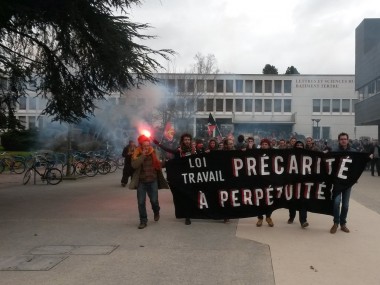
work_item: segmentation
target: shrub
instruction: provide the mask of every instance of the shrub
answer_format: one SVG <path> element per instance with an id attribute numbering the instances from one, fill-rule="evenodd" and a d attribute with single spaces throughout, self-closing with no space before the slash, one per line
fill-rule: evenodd
<path id="1" fill-rule="evenodd" d="M 31 129 L 29 130 L 13 130 L 6 132 L 5 133 L 1 135 L 1 143 L 5 151 L 28 151 L 34 148 L 36 144 L 38 134 L 36 130 Z"/>

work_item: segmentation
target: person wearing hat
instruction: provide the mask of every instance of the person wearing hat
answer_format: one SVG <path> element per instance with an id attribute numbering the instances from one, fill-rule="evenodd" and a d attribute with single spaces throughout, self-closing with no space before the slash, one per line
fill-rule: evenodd
<path id="1" fill-rule="evenodd" d="M 271 142 L 267 139 L 265 138 L 260 141 L 260 149 L 270 149 L 271 147 Z M 273 228 L 274 224 L 271 218 L 272 211 L 269 210 L 265 212 L 266 217 L 266 221 L 271 228 L 272 226 Z M 259 215 L 258 218 L 258 220 L 256 224 L 257 227 L 261 227 L 263 222 L 263 215 Z"/>
<path id="2" fill-rule="evenodd" d="M 131 164 L 135 170 L 133 174 L 129 188 L 132 189 L 137 189 L 137 197 L 140 223 L 137 229 L 144 229 L 147 225 L 148 217 L 147 219 L 146 200 L 146 194 L 148 194 L 154 215 L 154 221 L 158 221 L 160 218 L 160 208 L 158 198 L 158 189 L 169 188 L 168 184 L 165 179 L 162 172 L 161 164 L 154 149 L 150 143 L 150 139 L 144 135 L 139 135 L 138 140 L 139 145 L 133 152 Z"/>

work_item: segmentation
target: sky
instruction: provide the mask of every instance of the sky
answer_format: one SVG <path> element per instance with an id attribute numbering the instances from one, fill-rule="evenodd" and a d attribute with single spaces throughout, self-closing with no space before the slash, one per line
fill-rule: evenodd
<path id="1" fill-rule="evenodd" d="M 287 68 L 294 65 L 301 74 L 355 74 L 355 28 L 366 18 L 380 18 L 380 6 L 376 0 L 223 0 L 143 0 L 141 6 L 132 6 L 129 16 L 133 22 L 148 23 L 152 28 L 140 32 L 145 34 L 156 35 L 155 39 L 143 41 L 143 44 L 155 49 L 171 49 L 176 52 L 169 63 L 164 59 L 156 58 L 164 68 L 158 72 L 188 72 L 195 63 L 194 57 L 198 53 L 205 55 L 211 54 L 215 56 L 220 73 L 249 74 L 261 74 L 266 63 L 275 66 L 280 74 L 284 74 Z"/>

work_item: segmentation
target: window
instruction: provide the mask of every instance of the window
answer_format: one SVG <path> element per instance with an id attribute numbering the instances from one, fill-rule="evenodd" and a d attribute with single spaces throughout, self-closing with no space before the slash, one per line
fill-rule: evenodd
<path id="1" fill-rule="evenodd" d="M 252 93 L 253 91 L 253 80 L 245 80 L 245 93 Z"/>
<path id="2" fill-rule="evenodd" d="M 244 108 L 244 112 L 251 113 L 252 113 L 252 106 L 253 100 L 251 99 L 245 99 L 244 102 L 245 103 Z"/>
<path id="3" fill-rule="evenodd" d="M 235 81 L 236 87 L 236 93 L 243 93 L 243 80 L 237 80 Z"/>
<path id="4" fill-rule="evenodd" d="M 216 85 L 217 91 L 215 92 L 220 93 L 224 93 L 224 80 L 216 80 Z"/>
<path id="5" fill-rule="evenodd" d="M 236 99 L 235 102 L 235 111 L 238 112 L 243 112 L 243 99 Z"/>
<path id="6" fill-rule="evenodd" d="M 358 99 L 353 99 L 352 102 L 352 113 L 355 113 L 355 105 L 358 101 Z"/>
<path id="7" fill-rule="evenodd" d="M 190 99 L 186 101 L 186 111 L 189 112 L 194 112 L 194 101 L 195 103 L 194 99 Z"/>
<path id="8" fill-rule="evenodd" d="M 222 99 L 216 99 L 216 111 L 219 112 L 223 112 L 224 110 L 224 105 L 223 107 L 224 103 L 223 105 L 224 100 Z"/>
<path id="9" fill-rule="evenodd" d="M 292 108 L 291 107 L 292 100 L 290 99 L 284 99 L 284 113 L 291 113 Z"/>
<path id="10" fill-rule="evenodd" d="M 42 110 L 46 108 L 47 103 L 47 99 L 45 98 L 39 98 L 39 105 L 38 103 L 39 107 L 39 110 Z M 124 102 L 123 106 L 125 104 Z"/>
<path id="11" fill-rule="evenodd" d="M 329 126 L 325 127 L 327 126 L 323 126 L 322 129 L 322 139 L 330 139 L 330 128 Z"/>
<path id="12" fill-rule="evenodd" d="M 233 99 L 226 99 L 226 112 L 232 112 L 233 110 Z"/>
<path id="13" fill-rule="evenodd" d="M 35 97 L 29 97 L 29 110 L 36 110 L 36 104 L 37 98 Z"/>
<path id="14" fill-rule="evenodd" d="M 197 111 L 199 112 L 203 112 L 204 110 L 204 100 L 202 99 L 197 99 Z"/>
<path id="15" fill-rule="evenodd" d="M 196 81 L 197 87 L 196 85 L 197 92 L 202 93 L 205 91 L 205 81 L 203 80 L 198 80 Z"/>
<path id="16" fill-rule="evenodd" d="M 233 93 L 233 80 L 226 80 L 226 93 Z"/>
<path id="17" fill-rule="evenodd" d="M 214 110 L 214 105 L 213 107 L 214 103 L 214 99 L 206 99 L 206 111 L 211 112 L 215 111 Z"/>
<path id="18" fill-rule="evenodd" d="M 255 112 L 262 112 L 262 99 L 255 99 Z"/>
<path id="19" fill-rule="evenodd" d="M 181 112 L 185 110 L 185 102 L 184 98 L 178 98 L 176 104 L 176 110 L 182 111 Z"/>
<path id="20" fill-rule="evenodd" d="M 185 80 L 183 79 L 178 79 L 177 84 L 178 82 L 178 92 L 185 92 Z"/>
<path id="21" fill-rule="evenodd" d="M 255 93 L 262 93 L 262 80 L 255 80 Z"/>
<path id="22" fill-rule="evenodd" d="M 292 91 L 291 85 L 292 81 L 290 80 L 284 80 L 284 93 L 291 93 Z"/>
<path id="23" fill-rule="evenodd" d="M 368 88 L 368 92 L 369 96 L 373 96 L 375 93 L 375 81 L 373 81 L 369 83 Z"/>
<path id="24" fill-rule="evenodd" d="M 350 100 L 348 99 L 342 99 L 342 112 L 345 113 L 349 113 L 350 111 Z"/>
<path id="25" fill-rule="evenodd" d="M 321 100 L 319 99 L 313 99 L 313 112 L 315 112 L 320 113 L 321 111 Z"/>
<path id="26" fill-rule="evenodd" d="M 26 110 L 26 102 L 27 98 L 25 97 L 20 97 L 19 100 L 19 109 L 22 110 Z"/>
<path id="27" fill-rule="evenodd" d="M 277 113 L 281 112 L 282 106 L 282 100 L 280 99 L 274 99 L 274 112 L 279 112 Z"/>
<path id="28" fill-rule="evenodd" d="M 272 80 L 265 80 L 265 93 L 272 93 Z"/>
<path id="29" fill-rule="evenodd" d="M 36 117 L 32 116 L 27 117 L 29 118 L 29 122 L 28 127 L 29 125 L 29 129 L 35 129 L 36 127 Z"/>
<path id="30" fill-rule="evenodd" d="M 190 79 L 188 80 L 187 81 L 187 92 L 189 92 L 193 93 L 194 91 L 194 86 L 195 80 L 191 79 Z"/>
<path id="31" fill-rule="evenodd" d="M 274 80 L 274 93 L 282 93 L 282 81 L 280 80 Z"/>
<path id="32" fill-rule="evenodd" d="M 26 116 L 21 116 L 20 115 L 19 120 L 22 126 L 23 125 L 25 128 L 26 126 Z"/>
<path id="33" fill-rule="evenodd" d="M 38 128 L 41 129 L 43 128 L 44 124 L 44 117 L 43 116 L 39 116 L 38 119 Z"/>
<path id="34" fill-rule="evenodd" d="M 333 99 L 332 102 L 332 112 L 338 113 L 339 112 L 340 114 L 340 99 Z"/>
<path id="35" fill-rule="evenodd" d="M 327 113 L 329 113 L 331 110 L 331 100 L 329 99 L 323 99 L 322 102 L 322 112 Z"/>
<path id="36" fill-rule="evenodd" d="M 207 93 L 214 93 L 214 80 L 207 80 Z"/>
<path id="37" fill-rule="evenodd" d="M 264 99 L 264 112 L 272 112 L 272 100 L 270 99 Z"/>
<path id="38" fill-rule="evenodd" d="M 173 79 L 168 79 L 168 88 L 169 92 L 174 92 L 175 90 L 175 80 Z"/>

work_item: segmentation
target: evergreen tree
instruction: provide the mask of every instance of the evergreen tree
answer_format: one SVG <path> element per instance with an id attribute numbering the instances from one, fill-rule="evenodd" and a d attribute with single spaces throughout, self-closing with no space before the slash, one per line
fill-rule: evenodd
<path id="1" fill-rule="evenodd" d="M 291 67 L 288 67 L 285 73 L 286 74 L 300 74 L 297 69 L 293 66 L 289 66 Z"/>
<path id="2" fill-rule="evenodd" d="M 278 74 L 278 71 L 276 67 L 272 65 L 268 64 L 266 64 L 263 70 L 263 74 Z"/>
<path id="3" fill-rule="evenodd" d="M 105 95 L 111 92 L 121 92 L 145 81 L 155 82 L 153 74 L 154 70 L 162 66 L 153 58 L 160 56 L 166 58 L 174 52 L 170 50 L 154 50 L 137 42 L 154 37 L 139 32 L 150 27 L 146 24 L 141 24 L 130 22 L 127 11 L 134 5 L 140 4 L 140 0 L 35 0 L 31 1 L 23 0 L 2 0 L 0 15 L 0 77 L 8 79 L 12 77 L 17 86 L 15 90 L 0 91 L 0 97 L 4 97 L 6 92 L 11 92 L 12 98 L 18 98 L 24 95 L 25 90 L 32 87 L 37 94 L 48 99 L 43 115 L 52 116 L 55 121 L 75 123 L 93 114 L 96 99 L 103 99 Z M 12 110 L 1 110 L 3 114 Z M 120 15 L 115 15 L 116 10 Z"/>

